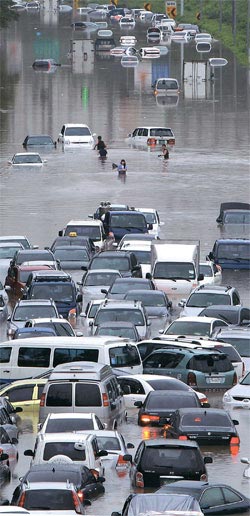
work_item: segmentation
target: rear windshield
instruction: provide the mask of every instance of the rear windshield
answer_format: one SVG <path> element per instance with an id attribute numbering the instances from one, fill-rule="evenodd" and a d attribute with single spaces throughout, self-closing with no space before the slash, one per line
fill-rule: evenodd
<path id="1" fill-rule="evenodd" d="M 41 283 L 36 283 L 31 287 L 30 291 L 31 289 L 30 295 L 31 299 L 52 299 L 56 302 L 63 303 L 71 303 L 75 301 L 75 293 L 73 287 L 71 283 L 65 283 L 55 282 L 57 283 L 50 282 L 49 284 Z"/>
<path id="2" fill-rule="evenodd" d="M 155 395 L 149 397 L 146 403 L 146 408 L 149 410 L 158 409 L 162 410 L 167 409 L 176 409 L 186 407 L 195 407 L 200 406 L 196 395 L 192 396 L 186 396 L 183 399 L 183 395 L 177 396 L 167 396 Z"/>
<path id="3" fill-rule="evenodd" d="M 73 246 L 68 246 L 68 250 L 55 249 L 54 254 L 56 259 L 58 259 L 62 261 L 78 261 L 82 262 L 83 261 L 87 261 L 89 258 L 87 253 L 86 250 L 82 249 L 77 249 L 77 250 L 70 248 Z"/>
<path id="4" fill-rule="evenodd" d="M 173 136 L 171 129 L 165 128 L 153 128 L 151 129 L 150 130 L 150 135 L 151 137 L 156 136 L 156 137 Z"/>
<path id="5" fill-rule="evenodd" d="M 199 415 L 195 414 L 187 414 L 181 417 L 181 423 L 182 427 L 199 427 L 203 426 L 205 427 L 210 426 L 214 426 L 222 428 L 226 428 L 232 426 L 231 422 L 229 418 L 226 414 L 210 413 L 209 410 Z"/>
<path id="6" fill-rule="evenodd" d="M 216 258 L 221 259 L 230 259 L 237 262 L 239 260 L 249 260 L 250 252 L 249 247 L 250 247 L 248 243 L 244 244 L 218 244 L 216 256 Z"/>
<path id="7" fill-rule="evenodd" d="M 189 389 L 186 384 L 177 380 L 175 381 L 174 379 L 164 380 L 158 379 L 160 380 L 147 380 L 147 383 L 152 386 L 154 390 L 179 390 L 186 391 Z"/>
<path id="8" fill-rule="evenodd" d="M 44 489 L 34 489 L 25 491 L 25 508 L 29 510 L 39 510 L 37 509 L 46 510 L 61 510 L 63 506 L 64 511 L 69 510 L 75 512 L 74 502 L 73 500 L 72 491 L 68 489 L 51 489 L 48 488 Z"/>
<path id="9" fill-rule="evenodd" d="M 131 366 L 140 365 L 141 362 L 138 350 L 135 346 L 125 345 L 127 346 L 123 346 L 112 348 L 109 351 L 110 360 L 110 364 L 112 367 L 127 366 Z"/>
<path id="10" fill-rule="evenodd" d="M 208 292 L 204 293 L 201 292 L 192 294 L 187 302 L 186 306 L 189 307 L 206 307 L 212 305 L 230 305 L 231 303 L 231 299 L 229 295 L 225 294 L 210 293 Z"/>
<path id="11" fill-rule="evenodd" d="M 58 336 L 75 336 L 74 331 L 71 327 L 69 323 L 57 322 L 36 322 L 35 327 L 47 327 L 51 328 L 55 331 Z"/>
<path id="12" fill-rule="evenodd" d="M 174 469 L 180 469 L 183 473 L 183 464 L 185 464 L 185 470 L 190 468 L 191 472 L 196 469 L 200 469 L 202 463 L 202 459 L 199 452 L 195 449 L 184 448 L 178 447 L 170 448 L 158 447 L 155 446 L 151 447 L 147 447 L 143 454 L 142 459 L 141 466 L 143 470 L 148 469 L 152 470 L 152 467 L 155 471 L 158 467 L 161 472 L 163 472 L 163 467 L 165 470 L 172 469 L 174 463 Z"/>
<path id="13" fill-rule="evenodd" d="M 117 274 L 111 273 L 106 273 L 102 272 L 98 273 L 98 272 L 94 273 L 94 272 L 90 274 L 88 274 L 85 281 L 84 282 L 84 286 L 110 286 L 119 275 L 117 272 Z M 95 269 L 96 264 L 96 260 L 94 266 Z"/>
<path id="14" fill-rule="evenodd" d="M 114 437 L 106 436 L 102 437 L 97 436 L 97 438 L 98 448 L 101 450 L 110 450 L 119 451 L 121 448 L 118 438 Z"/>
<path id="15" fill-rule="evenodd" d="M 65 130 L 65 136 L 86 136 L 91 135 L 89 128 L 85 127 L 80 127 L 74 126 L 76 127 L 67 127 Z"/>
<path id="16" fill-rule="evenodd" d="M 227 336 L 222 340 L 230 344 L 235 347 L 241 357 L 250 357 L 250 338 L 245 338 L 243 339 L 239 337 L 235 338 L 227 337 Z"/>
<path id="17" fill-rule="evenodd" d="M 113 228 L 123 228 L 131 230 L 130 228 L 133 228 L 146 230 L 147 226 L 145 218 L 142 214 L 138 214 L 134 215 L 128 213 L 124 214 L 111 214 L 110 221 L 110 226 Z"/>
<path id="18" fill-rule="evenodd" d="M 181 321 L 177 321 L 172 323 L 170 327 L 165 331 L 165 334 L 170 335 L 180 335 L 209 336 L 210 334 L 210 323 L 189 322 Z"/>
<path id="19" fill-rule="evenodd" d="M 136 257 L 138 262 L 141 264 L 150 264 L 151 262 L 151 251 L 147 251 L 133 250 L 133 254 L 134 253 Z"/>
<path id="20" fill-rule="evenodd" d="M 74 449 L 74 446 L 77 441 L 77 435 L 75 441 L 75 442 L 56 442 L 46 443 L 44 448 L 43 461 L 47 461 L 52 457 L 56 455 L 65 455 L 69 457 L 74 461 L 82 461 L 86 460 L 85 449 L 79 450 Z"/>
<path id="21" fill-rule="evenodd" d="M 95 321 L 95 325 L 99 325 L 102 323 L 110 321 L 122 321 L 126 322 L 128 321 L 138 326 L 144 326 L 145 322 L 142 314 L 140 310 L 134 309 L 129 310 L 124 308 L 125 309 L 100 309 L 96 316 Z"/>
<path id="22" fill-rule="evenodd" d="M 187 364 L 186 368 L 198 371 L 205 373 L 215 373 L 233 371 L 233 365 L 229 360 L 227 356 L 218 354 L 219 355 L 202 355 L 193 357 Z"/>
<path id="23" fill-rule="evenodd" d="M 90 383 L 86 383 L 82 382 L 84 383 L 77 383 L 75 386 L 75 403 L 76 407 L 98 407 L 102 406 L 102 403 L 100 390 L 99 385 L 97 385 Z"/>
<path id="24" fill-rule="evenodd" d="M 239 354 L 233 346 L 225 346 L 217 344 L 216 344 L 215 348 L 220 350 L 222 352 L 228 357 L 231 362 L 241 362 L 241 358 Z"/>
<path id="25" fill-rule="evenodd" d="M 90 269 L 113 269 L 121 271 L 129 271 L 130 269 L 130 265 L 129 260 L 126 256 L 122 257 L 114 257 L 116 256 L 108 257 L 103 257 L 99 256 L 95 258 L 94 258 L 91 263 Z"/>
<path id="26" fill-rule="evenodd" d="M 195 271 L 193 263 L 163 262 L 157 262 L 155 266 L 154 273 L 154 279 L 178 279 L 191 280 L 195 279 Z"/>
<path id="27" fill-rule="evenodd" d="M 0 259 L 9 259 L 13 258 L 17 250 L 21 249 L 20 248 L 19 246 L 17 247 L 13 247 L 9 246 L 11 247 L 0 247 Z"/>
<path id="28" fill-rule="evenodd" d="M 46 433 L 54 433 L 69 432 L 85 430 L 93 429 L 94 427 L 92 418 L 68 419 L 64 418 L 62 419 L 51 419 L 49 420 L 47 425 L 46 426 Z"/>
<path id="29" fill-rule="evenodd" d="M 70 347 L 68 348 L 58 348 L 54 350 L 54 354 L 53 367 L 55 367 L 60 364 L 63 363 L 78 361 L 85 361 L 98 362 L 99 353 L 98 349 L 75 349 Z"/>
<path id="30" fill-rule="evenodd" d="M 248 211 L 244 213 L 243 212 L 225 213 L 224 219 L 224 223 L 227 224 L 250 224 L 250 211 Z"/>
<path id="31" fill-rule="evenodd" d="M 91 239 L 95 241 L 96 241 L 101 239 L 101 233 L 100 228 L 99 226 L 75 225 L 71 225 L 66 227 L 65 232 L 65 236 L 70 236 L 70 233 L 76 233 L 77 236 L 86 236 Z"/>
<path id="32" fill-rule="evenodd" d="M 43 261 L 54 261 L 53 255 L 47 252 L 46 251 L 37 253 L 33 250 L 18 253 L 16 261 L 16 265 L 20 265 L 24 262 L 28 262 L 36 260 Z"/>

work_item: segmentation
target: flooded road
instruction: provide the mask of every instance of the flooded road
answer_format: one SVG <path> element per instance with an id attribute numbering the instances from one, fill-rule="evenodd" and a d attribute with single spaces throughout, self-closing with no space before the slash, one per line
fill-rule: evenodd
<path id="1" fill-rule="evenodd" d="M 0 234 L 23 234 L 40 247 L 49 246 L 70 219 L 86 219 L 102 201 L 157 208 L 164 225 L 161 229 L 161 238 L 176 239 L 199 239 L 201 247 L 201 260 L 205 259 L 220 231 L 216 224 L 220 203 L 233 200 L 249 203 L 249 110 L 250 100 L 248 71 L 240 67 L 232 54 L 215 41 L 212 47 L 213 57 L 221 56 L 228 59 L 228 66 L 215 72 L 213 80 L 191 84 L 182 82 L 184 63 L 199 59 L 207 61 L 207 54 L 197 55 L 194 44 L 172 43 L 166 55 L 157 60 L 143 60 L 136 69 L 122 68 L 118 58 L 93 55 L 91 40 L 85 42 L 87 59 L 71 61 L 68 55 L 76 35 L 70 27 L 71 16 L 43 12 L 39 14 L 23 13 L 11 27 L 1 31 L 0 39 L 0 113 L 1 119 L 0 144 Z M 108 147 L 108 159 L 104 162 L 100 161 L 95 151 L 76 148 L 64 149 L 60 145 L 50 152 L 39 151 L 48 162 L 38 169 L 10 167 L 7 163 L 14 153 L 23 151 L 22 142 L 27 134 L 51 134 L 56 141 L 63 123 L 79 122 L 88 124 L 93 132 L 101 134 Z M 224 481 L 249 496 L 249 481 L 242 476 L 244 467 L 240 462 L 240 456 L 250 456 L 249 433 L 249 411 L 238 410 L 233 416 L 240 421 L 239 430 L 241 445 L 238 455 L 232 455 L 228 449 L 208 449 L 215 461 L 208 468 L 210 481 Z M 158 157 L 159 150 L 133 149 L 126 140 L 127 135 L 137 127 L 152 125 L 171 127 L 177 142 L 166 164 Z M 114 510 L 120 510 L 126 497 L 131 490 L 128 475 L 120 477 L 110 471 L 106 471 L 105 495 L 86 510 L 90 514 L 109 514 Z M 164 72 L 181 83 L 181 92 L 175 104 L 163 104 L 153 96 L 151 87 L 156 75 Z M 19 446 L 19 462 L 11 485 L 6 487 L 3 494 L 9 498 L 21 475 L 29 468 L 29 458 L 22 455 L 23 450 L 30 447 L 35 435 L 25 431 L 21 436 Z M 227 271 L 223 276 L 223 283 L 237 287 L 244 305 L 249 306 L 249 273 L 245 271 Z M 120 430 L 128 441 L 138 444 L 142 438 L 151 437 L 150 429 L 137 427 L 136 412 L 132 410 L 127 421 Z M 53 73 L 34 72 L 31 65 L 39 57 L 53 57 L 63 64 Z M 112 167 L 113 162 L 118 163 L 122 158 L 126 159 L 128 170 L 125 182 L 120 181 Z M 209 398 L 211 406 L 221 407 L 221 394 L 213 393 Z M 137 34 L 137 49 L 145 43 L 144 28 L 140 27 Z M 5 323 L 0 324 L 1 341 L 6 339 Z M 115 39 L 119 45 L 120 29 L 114 26 Z M 76 325 L 81 329 L 81 320 Z"/>

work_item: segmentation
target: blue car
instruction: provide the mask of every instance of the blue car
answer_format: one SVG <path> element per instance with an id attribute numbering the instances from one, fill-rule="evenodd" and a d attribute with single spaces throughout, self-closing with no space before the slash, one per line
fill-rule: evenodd
<path id="1" fill-rule="evenodd" d="M 147 224 L 145 216 L 141 213 L 137 211 L 130 210 L 124 211 L 106 211 L 103 222 L 105 233 L 108 235 L 113 234 L 116 242 L 118 242 L 122 239 L 125 234 L 147 234 L 149 229 L 153 228 L 152 224 Z"/>
<path id="2" fill-rule="evenodd" d="M 161 374 L 165 376 L 172 376 L 181 380 L 191 387 L 198 390 L 217 389 L 227 389 L 229 384 L 231 387 L 237 383 L 237 375 L 232 364 L 227 355 L 219 351 L 215 351 L 193 348 L 188 349 L 178 348 L 171 348 L 167 349 L 158 349 L 145 358 L 143 362 L 143 374 Z"/>
<path id="3" fill-rule="evenodd" d="M 220 265 L 224 269 L 250 269 L 250 239 L 236 238 L 229 238 L 227 239 L 219 239 L 215 241 L 212 251 L 208 255 L 207 259 L 214 261 L 214 263 Z"/>

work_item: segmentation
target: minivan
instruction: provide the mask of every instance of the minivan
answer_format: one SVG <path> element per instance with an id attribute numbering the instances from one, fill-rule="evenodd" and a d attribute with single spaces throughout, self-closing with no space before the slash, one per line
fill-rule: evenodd
<path id="1" fill-rule="evenodd" d="M 102 422 L 106 424 L 108 429 L 116 429 L 118 424 L 125 420 L 125 405 L 121 391 L 115 375 L 114 375 L 110 366 L 89 361 L 91 362 L 74 362 L 58 365 L 51 374 L 44 388 L 40 403 L 39 422 L 43 423 L 49 413 L 66 412 L 80 413 L 87 412 L 94 412 Z"/>
<path id="2" fill-rule="evenodd" d="M 142 373 L 142 364 L 140 355 L 134 342 L 118 337 L 56 337 L 36 337 L 28 339 L 18 339 L 14 341 L 8 341 L 0 343 L 0 377 L 5 382 L 24 379 L 39 375 L 47 372 L 58 365 L 63 363 L 75 361 L 88 361 L 106 364 L 115 368 L 119 368 L 119 373 L 130 374 L 138 374 Z"/>
<path id="3" fill-rule="evenodd" d="M 108 247 L 107 244 L 106 237 L 103 226 L 102 222 L 99 220 L 70 220 L 67 224 L 66 228 L 63 229 L 58 232 L 58 236 L 82 236 L 87 237 L 94 243 L 96 251 L 102 250 Z"/>

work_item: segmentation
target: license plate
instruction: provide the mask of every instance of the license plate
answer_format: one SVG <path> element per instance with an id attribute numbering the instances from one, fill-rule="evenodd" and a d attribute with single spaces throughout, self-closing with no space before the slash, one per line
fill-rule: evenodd
<path id="1" fill-rule="evenodd" d="M 165 144 L 165 140 L 160 139 L 159 142 L 159 144 Z"/>
<path id="2" fill-rule="evenodd" d="M 223 377 L 218 378 L 216 377 L 208 377 L 210 378 L 206 378 L 206 382 L 209 383 L 223 383 L 225 382 L 225 378 Z"/>

